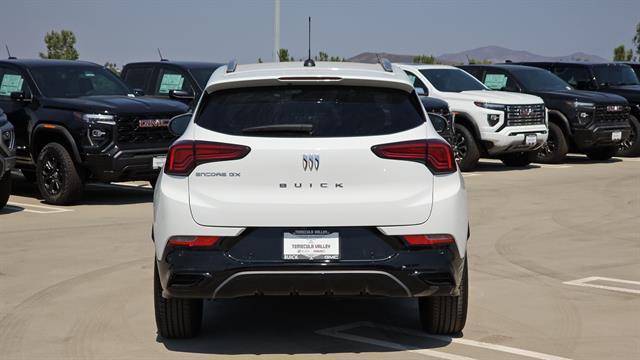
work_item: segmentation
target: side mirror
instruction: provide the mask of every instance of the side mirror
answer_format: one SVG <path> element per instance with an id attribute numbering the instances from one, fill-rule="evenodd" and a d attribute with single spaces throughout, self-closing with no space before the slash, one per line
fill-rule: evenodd
<path id="1" fill-rule="evenodd" d="M 448 122 L 446 118 L 438 114 L 430 113 L 429 112 L 429 117 L 432 124 L 435 130 L 439 133 L 443 132 L 447 127 Z"/>
<path id="2" fill-rule="evenodd" d="M 424 88 L 420 87 L 416 87 L 415 90 L 417 95 L 421 96 L 425 96 L 426 94 L 426 92 Z"/>
<path id="3" fill-rule="evenodd" d="M 29 102 L 33 101 L 31 95 L 23 91 L 19 92 L 12 92 L 10 93 L 10 97 L 12 101 L 21 102 Z"/>
<path id="4" fill-rule="evenodd" d="M 190 121 L 193 114 L 191 113 L 186 113 L 174 117 L 169 121 L 168 129 L 171 134 L 175 136 L 181 136 L 185 131 L 188 126 Z"/>
<path id="5" fill-rule="evenodd" d="M 194 99 L 194 95 L 188 93 L 188 92 L 181 90 L 170 90 L 169 93 L 169 97 L 178 100 L 189 100 L 189 101 Z"/>
<path id="6" fill-rule="evenodd" d="M 134 95 L 137 96 L 144 96 L 145 94 L 143 90 L 138 88 L 133 88 L 135 89 L 132 89 Z"/>

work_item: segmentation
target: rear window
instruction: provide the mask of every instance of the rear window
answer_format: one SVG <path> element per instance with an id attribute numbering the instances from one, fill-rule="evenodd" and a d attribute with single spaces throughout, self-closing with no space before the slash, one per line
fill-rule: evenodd
<path id="1" fill-rule="evenodd" d="M 326 86 L 308 86 L 304 85 L 232 89 L 215 92 L 206 97 L 195 121 L 198 125 L 210 130 L 231 135 L 254 136 L 307 137 L 347 137 L 381 135 L 399 132 L 414 128 L 425 122 L 422 109 L 415 95 L 400 90 L 368 87 Z"/>

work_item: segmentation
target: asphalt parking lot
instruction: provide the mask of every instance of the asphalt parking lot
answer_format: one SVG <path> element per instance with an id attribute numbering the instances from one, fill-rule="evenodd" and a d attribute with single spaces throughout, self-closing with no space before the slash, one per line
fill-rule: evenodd
<path id="1" fill-rule="evenodd" d="M 286 357 L 368 359 L 543 359 L 640 359 L 640 159 L 616 159 L 599 164 L 574 155 L 565 165 L 533 165 L 526 169 L 507 168 L 496 162 L 484 161 L 477 172 L 465 174 L 471 212 L 470 269 L 470 303 L 468 323 L 461 337 L 434 337 L 420 332 L 415 301 L 409 299 L 255 298 L 207 302 L 202 336 L 187 341 L 164 341 L 156 336 L 153 314 L 152 280 L 153 248 L 150 238 L 152 211 L 152 190 L 142 184 L 90 185 L 82 205 L 67 207 L 49 206 L 38 201 L 36 188 L 17 176 L 10 206 L 0 212 L 0 354 L 2 359 L 97 359 L 221 358 L 230 355 L 271 359 Z"/>

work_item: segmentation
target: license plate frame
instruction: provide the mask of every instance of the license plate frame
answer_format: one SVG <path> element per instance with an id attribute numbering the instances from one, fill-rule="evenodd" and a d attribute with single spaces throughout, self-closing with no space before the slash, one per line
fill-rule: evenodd
<path id="1" fill-rule="evenodd" d="M 530 146 L 535 146 L 537 143 L 537 135 L 535 134 L 526 134 L 525 136 L 524 143 L 525 145 Z"/>
<path id="2" fill-rule="evenodd" d="M 152 164 L 151 164 L 153 169 L 162 169 L 166 161 L 166 156 L 164 155 L 160 155 L 162 156 L 154 156 L 152 159 Z"/>
<path id="3" fill-rule="evenodd" d="M 291 232 L 287 231 L 283 232 L 282 241 L 283 248 L 282 251 L 282 259 L 286 261 L 315 261 L 340 260 L 340 237 L 338 232 L 325 230 L 296 230 Z"/>

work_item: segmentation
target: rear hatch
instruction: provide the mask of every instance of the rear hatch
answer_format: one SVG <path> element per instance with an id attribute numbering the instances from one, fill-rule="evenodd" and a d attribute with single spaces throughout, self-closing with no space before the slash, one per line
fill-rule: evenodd
<path id="1" fill-rule="evenodd" d="M 385 226 L 418 224 L 428 220 L 432 204 L 433 174 L 420 162 L 383 159 L 375 155 L 371 148 L 377 145 L 426 138 L 429 131 L 425 125 L 424 114 L 416 96 L 401 90 L 383 88 L 327 85 L 318 86 L 296 85 L 223 90 L 207 95 L 197 116 L 193 140 L 241 145 L 251 148 L 249 153 L 241 159 L 199 164 L 189 176 L 189 191 L 192 216 L 197 223 L 209 226 L 265 227 Z"/>

